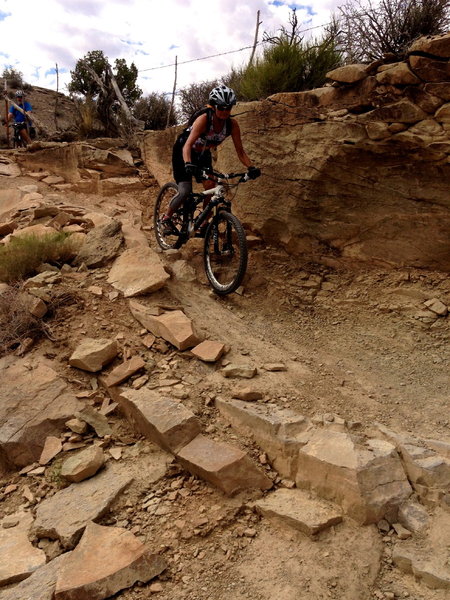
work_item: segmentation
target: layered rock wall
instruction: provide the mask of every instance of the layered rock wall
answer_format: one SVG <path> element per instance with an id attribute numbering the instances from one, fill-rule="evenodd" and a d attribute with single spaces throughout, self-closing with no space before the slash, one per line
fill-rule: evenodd
<path id="1" fill-rule="evenodd" d="M 299 93 L 279 93 L 259 102 L 238 104 L 235 114 L 241 128 L 245 147 L 254 163 L 262 168 L 263 176 L 255 182 L 241 187 L 234 203 L 235 211 L 249 229 L 263 236 L 266 241 L 282 245 L 290 252 L 304 254 L 307 259 L 338 266 L 362 264 L 422 267 L 450 271 L 450 244 L 448 236 L 450 221 L 450 35 L 433 38 L 422 38 L 411 47 L 406 61 L 400 63 L 381 61 L 368 65 L 348 65 L 327 74 L 331 83 L 327 87 Z M 179 130 L 175 129 L 144 134 L 142 145 L 145 162 L 160 184 L 171 179 L 171 146 Z M 216 167 L 225 171 L 240 169 L 231 140 L 227 140 L 219 149 Z"/>

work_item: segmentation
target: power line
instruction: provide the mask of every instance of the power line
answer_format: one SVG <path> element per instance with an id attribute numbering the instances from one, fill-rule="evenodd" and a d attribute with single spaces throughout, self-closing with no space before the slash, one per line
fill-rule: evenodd
<path id="1" fill-rule="evenodd" d="M 242 48 L 225 52 L 198 58 L 188 60 L 176 63 L 179 65 L 205 60 L 222 56 L 243 51 L 248 49 L 253 48 L 253 45 L 249 46 L 243 47 Z M 145 69 L 139 69 L 138 72 L 140 73 L 148 71 L 157 70 L 171 67 L 175 66 L 175 62 L 170 64 L 164 65 L 149 68 Z M 304 33 L 316 29 L 324 27 L 333 23 L 330 22 L 325 24 L 315 26 L 301 30 L 297 33 Z M 262 44 L 269 43 L 269 40 L 265 40 L 255 44 L 258 46 Z"/>

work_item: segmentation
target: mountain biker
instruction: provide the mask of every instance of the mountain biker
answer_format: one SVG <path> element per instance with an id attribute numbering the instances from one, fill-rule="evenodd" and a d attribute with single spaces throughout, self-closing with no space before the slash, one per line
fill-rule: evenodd
<path id="1" fill-rule="evenodd" d="M 166 234 L 173 233 L 174 227 L 171 220 L 173 213 L 180 208 L 185 200 L 192 191 L 192 177 L 195 176 L 198 182 L 201 169 L 212 168 L 212 160 L 211 149 L 217 148 L 226 138 L 231 135 L 238 158 L 247 167 L 249 177 L 255 179 L 261 174 L 259 169 L 253 166 L 252 162 L 244 150 L 239 126 L 236 120 L 229 115 L 236 102 L 236 96 L 232 89 L 224 85 L 219 85 L 211 90 L 209 97 L 209 104 L 194 121 L 191 126 L 187 127 L 178 137 L 173 147 L 172 160 L 173 172 L 175 180 L 178 185 L 178 192 L 172 200 L 166 213 L 162 218 L 162 223 L 165 227 Z M 204 189 L 212 189 L 215 185 L 214 181 L 207 180 L 202 182 Z M 203 233 L 206 228 L 207 223 L 204 224 Z"/>
<path id="2" fill-rule="evenodd" d="M 32 107 L 30 103 L 24 100 L 24 94 L 22 90 L 17 90 L 15 93 L 16 103 L 21 109 L 27 113 L 26 115 L 23 114 L 13 106 L 10 107 L 7 119 L 9 123 L 13 118 L 15 123 L 22 124 L 19 130 L 22 140 L 27 144 L 31 143 L 31 139 L 29 133 L 28 128 L 32 126 L 29 114 L 32 110 Z"/>

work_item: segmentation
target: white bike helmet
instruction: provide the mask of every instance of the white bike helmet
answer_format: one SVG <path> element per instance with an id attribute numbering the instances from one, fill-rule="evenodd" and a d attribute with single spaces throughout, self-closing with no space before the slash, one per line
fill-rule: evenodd
<path id="1" fill-rule="evenodd" d="M 15 92 L 15 96 L 18 97 L 23 97 L 24 95 L 24 94 L 22 90 L 18 90 Z"/>
<path id="2" fill-rule="evenodd" d="M 224 85 L 219 85 L 211 90 L 209 97 L 209 101 L 212 105 L 216 105 L 231 106 L 236 104 L 236 97 L 234 91 L 230 88 Z"/>

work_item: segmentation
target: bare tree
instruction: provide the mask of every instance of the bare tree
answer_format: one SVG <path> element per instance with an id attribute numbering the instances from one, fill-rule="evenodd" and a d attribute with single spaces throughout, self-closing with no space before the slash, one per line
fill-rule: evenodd
<path id="1" fill-rule="evenodd" d="M 341 14 L 339 20 L 341 48 L 347 53 L 347 60 L 354 62 L 369 62 L 380 58 L 387 54 L 391 54 L 400 59 L 404 58 L 407 49 L 416 38 L 426 35 L 433 35 L 445 32 L 450 27 L 450 0 L 347 0 L 346 4 L 339 9 Z"/>

